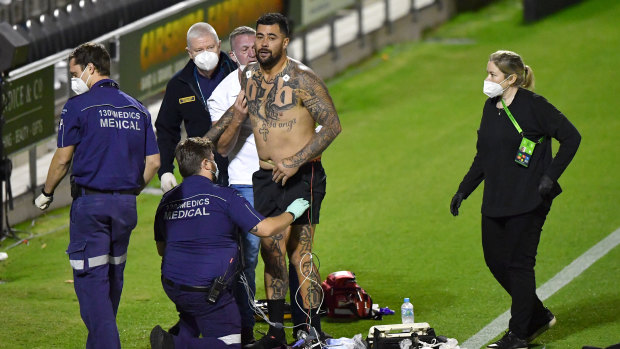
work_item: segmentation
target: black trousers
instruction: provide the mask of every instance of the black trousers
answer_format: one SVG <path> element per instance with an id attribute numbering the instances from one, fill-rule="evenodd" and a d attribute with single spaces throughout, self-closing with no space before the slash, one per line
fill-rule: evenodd
<path id="1" fill-rule="evenodd" d="M 542 229 L 551 205 L 544 203 L 532 211 L 520 215 L 505 217 L 494 217 L 482 216 L 482 242 L 485 260 L 488 267 L 495 278 L 512 298 L 511 317 L 509 324 L 509 329 L 522 339 L 527 338 L 535 329 L 534 324 L 540 323 L 540 319 L 545 317 L 546 312 L 542 303 L 536 294 L 536 287 L 534 267 L 536 262 L 536 255 Z"/>

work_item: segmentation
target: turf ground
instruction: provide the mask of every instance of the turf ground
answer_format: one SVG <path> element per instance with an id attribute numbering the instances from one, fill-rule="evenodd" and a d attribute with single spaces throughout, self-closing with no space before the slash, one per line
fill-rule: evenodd
<path id="1" fill-rule="evenodd" d="M 438 333 L 464 341 L 509 308 L 510 300 L 485 267 L 480 244 L 480 209 L 482 187 L 463 203 L 459 218 L 449 215 L 449 201 L 470 164 L 475 151 L 476 132 L 485 98 L 481 91 L 488 55 L 499 48 L 519 52 L 536 73 L 536 92 L 544 96 L 567 115 L 583 135 L 582 144 L 574 160 L 560 180 L 565 192 L 555 201 L 541 238 L 537 267 L 537 285 L 542 285 L 576 258 L 620 226 L 618 210 L 620 141 L 619 95 L 620 29 L 620 2 L 613 0 L 588 0 L 532 25 L 522 24 L 521 0 L 504 0 L 479 12 L 462 14 L 440 28 L 427 34 L 424 41 L 388 47 L 367 61 L 328 81 L 344 130 L 323 156 L 328 178 L 328 194 L 323 205 L 314 245 L 323 278 L 333 271 L 351 270 L 378 305 L 398 311 L 403 297 L 412 298 L 417 321 L 429 322 Z M 10 257 L 0 265 L 0 348 L 83 348 L 86 334 L 70 279 L 72 273 L 64 253 L 68 240 L 68 208 L 53 211 L 16 228 L 39 236 L 8 251 Z M 620 251 L 617 247 L 545 302 L 557 316 L 559 325 L 536 340 L 536 348 L 580 348 L 584 345 L 607 346 L 620 341 Z M 159 198 L 150 194 L 139 196 L 139 223 L 130 243 L 124 292 L 117 320 L 123 348 L 149 348 L 148 337 L 153 325 L 171 326 L 177 317 L 159 282 L 159 262 L 152 236 L 153 215 Z M 386 316 L 382 321 L 325 319 L 323 328 L 336 337 L 366 336 L 369 326 L 401 322 L 397 316 Z M 262 298 L 262 266 L 259 266 L 257 284 Z M 1 251 L 14 241 L 4 240 Z M 266 330 L 265 324 L 258 324 L 257 330 Z"/>

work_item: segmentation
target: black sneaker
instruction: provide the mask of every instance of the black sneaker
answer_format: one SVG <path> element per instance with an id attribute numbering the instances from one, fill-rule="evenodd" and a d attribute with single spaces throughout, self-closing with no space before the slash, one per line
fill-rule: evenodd
<path id="1" fill-rule="evenodd" d="M 328 338 L 329 339 L 333 339 L 333 336 L 326 332 L 322 331 L 320 333 L 320 338 L 321 342 L 326 342 Z"/>
<path id="2" fill-rule="evenodd" d="M 164 330 L 161 326 L 157 325 L 152 330 L 150 334 L 150 341 L 152 349 L 174 349 L 174 343 L 173 336 L 169 333 Z"/>
<path id="3" fill-rule="evenodd" d="M 241 332 L 241 339 L 242 347 L 255 342 L 256 341 L 253 334 L 254 333 L 253 328 L 249 327 L 242 327 Z"/>
<path id="4" fill-rule="evenodd" d="M 528 349 L 528 343 L 523 339 L 521 339 L 513 332 L 509 330 L 501 339 L 487 346 L 487 348 L 494 349 Z"/>
<path id="5" fill-rule="evenodd" d="M 321 331 L 318 335 L 319 339 L 315 337 L 316 331 L 313 331 L 314 334 L 311 337 L 305 330 L 299 330 L 293 334 L 294 340 L 292 343 L 288 343 L 290 348 L 301 348 L 312 347 L 316 346 L 325 347 L 327 340 L 334 338 L 328 333 Z"/>
<path id="6" fill-rule="evenodd" d="M 527 342 L 531 342 L 543 333 L 556 324 L 556 318 L 550 310 L 546 309 L 545 317 L 539 322 L 539 325 L 542 320 L 542 325 L 533 326 L 535 327 L 529 332 L 531 333 L 527 338 Z"/>
<path id="7" fill-rule="evenodd" d="M 247 345 L 243 346 L 244 349 L 263 349 L 286 348 L 286 344 L 278 340 L 274 336 L 266 335 L 259 340 Z"/>

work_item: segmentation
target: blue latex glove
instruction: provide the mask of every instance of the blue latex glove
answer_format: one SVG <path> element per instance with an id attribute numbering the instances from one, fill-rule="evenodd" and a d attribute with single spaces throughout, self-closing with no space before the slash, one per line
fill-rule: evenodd
<path id="1" fill-rule="evenodd" d="M 286 212 L 290 213 L 294 216 L 294 220 L 296 220 L 306 211 L 309 206 L 309 202 L 303 198 L 299 198 L 294 201 L 287 207 Z"/>

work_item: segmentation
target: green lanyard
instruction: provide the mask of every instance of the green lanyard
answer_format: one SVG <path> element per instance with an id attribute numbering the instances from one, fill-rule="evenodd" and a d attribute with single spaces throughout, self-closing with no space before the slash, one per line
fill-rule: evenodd
<path id="1" fill-rule="evenodd" d="M 524 137 L 523 132 L 516 120 L 514 118 L 512 114 L 509 110 L 505 103 L 504 99 L 502 97 L 501 101 L 504 109 L 508 116 L 520 135 L 522 135 L 522 137 Z M 540 144 L 544 140 L 544 136 L 543 136 L 536 142 Z"/>
<path id="2" fill-rule="evenodd" d="M 502 97 L 501 101 L 504 109 L 511 121 L 515 127 L 517 129 L 518 133 L 522 135 L 522 130 L 507 107 L 503 98 Z"/>

